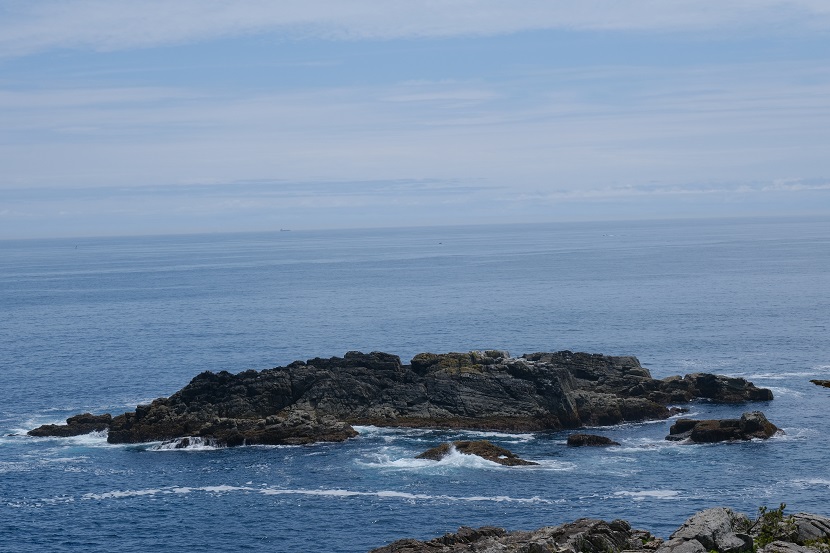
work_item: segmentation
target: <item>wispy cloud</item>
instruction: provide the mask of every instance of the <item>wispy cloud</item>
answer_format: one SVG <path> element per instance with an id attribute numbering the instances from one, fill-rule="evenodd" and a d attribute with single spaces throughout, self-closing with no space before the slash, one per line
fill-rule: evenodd
<path id="1" fill-rule="evenodd" d="M 796 32 L 811 29 L 826 31 L 830 25 L 830 6 L 825 0 L 677 0 L 670 2 L 655 0 L 525 0 L 507 3 L 497 0 L 352 0 L 345 2 L 338 0 L 247 0 L 235 2 L 224 0 L 147 0 L 140 2 L 125 0 L 43 0 L 36 2 L 7 0 L 0 4 L 0 56 L 18 56 L 58 48 L 79 48 L 105 51 L 184 43 L 246 34 L 275 33 L 290 39 L 310 37 L 344 40 L 411 38 L 504 34 L 540 29 L 683 31 L 730 28 L 753 31 L 759 29 Z"/>
<path id="2" fill-rule="evenodd" d="M 747 181 L 795 174 L 824 175 L 830 123 L 830 73 L 807 64 L 781 62 L 774 64 L 712 65 L 688 68 L 614 67 L 513 75 L 510 79 L 465 81 L 423 81 L 285 92 L 252 90 L 228 95 L 222 90 L 152 87 L 93 89 L 44 89 L 28 94 L 0 90 L 0 153 L 5 175 L 0 187 L 65 185 L 145 185 L 254 179 L 308 180 L 488 179 L 491 183 L 528 189 L 567 181 L 593 188 L 605 182 L 621 186 L 655 179 L 666 184 L 703 179 Z"/>

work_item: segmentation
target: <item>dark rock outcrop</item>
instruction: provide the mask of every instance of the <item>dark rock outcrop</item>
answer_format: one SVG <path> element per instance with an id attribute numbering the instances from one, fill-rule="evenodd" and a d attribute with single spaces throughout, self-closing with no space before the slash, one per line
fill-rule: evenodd
<path id="1" fill-rule="evenodd" d="M 30 436 L 44 437 L 48 436 L 67 437 L 82 435 L 97 431 L 99 432 L 108 429 L 112 419 L 111 414 L 94 415 L 90 413 L 84 413 L 67 418 L 65 425 L 43 425 L 28 432 Z"/>
<path id="2" fill-rule="evenodd" d="M 504 351 L 416 355 L 407 366 L 396 356 L 384 353 L 349 352 L 343 357 L 319 358 L 261 371 L 202 373 L 174 395 L 137 407 L 135 411 L 112 418 L 107 439 L 114 444 L 166 440 L 187 436 L 211 438 L 227 445 L 252 444 L 301 444 L 319 441 L 342 441 L 357 434 L 351 425 L 364 425 L 509 431 L 543 431 L 669 418 L 668 403 L 686 402 L 701 397 L 714 401 L 735 402 L 772 399 L 772 393 L 741 379 L 704 374 L 655 380 L 636 358 L 571 352 L 537 353 L 511 359 Z"/>
<path id="3" fill-rule="evenodd" d="M 609 522 L 593 519 L 580 519 L 574 522 L 553 527 L 546 527 L 530 532 L 521 531 L 507 532 L 503 528 L 485 527 L 477 529 L 462 526 L 457 533 L 449 534 L 427 541 L 404 539 L 371 551 L 371 553 L 456 553 L 472 551 L 489 552 L 564 553 L 618 553 L 622 551 L 653 551 L 661 541 L 645 531 L 633 530 L 627 522 L 620 520 Z"/>
<path id="4" fill-rule="evenodd" d="M 439 461 L 451 453 L 453 449 L 460 453 L 468 455 L 474 455 L 499 464 L 507 466 L 517 466 L 538 465 L 538 463 L 525 460 L 520 458 L 510 451 L 494 444 L 486 440 L 478 441 L 456 441 L 451 444 L 445 443 L 429 449 L 415 457 L 418 459 L 425 459 Z"/>
<path id="5" fill-rule="evenodd" d="M 607 437 L 603 436 L 579 433 L 578 433 L 568 435 L 567 442 L 567 446 L 578 447 L 588 446 L 591 447 L 616 446 L 620 445 L 618 442 L 614 441 Z"/>
<path id="6" fill-rule="evenodd" d="M 818 386 L 826 387 L 830 388 L 830 380 L 811 379 L 810 382 Z"/>
<path id="7" fill-rule="evenodd" d="M 676 441 L 689 440 L 696 443 L 712 443 L 726 441 L 734 441 L 749 440 L 754 438 L 767 439 L 782 431 L 776 426 L 767 420 L 762 412 L 756 411 L 743 414 L 740 419 L 697 420 L 691 419 L 678 419 L 671 427 L 667 440 Z"/>

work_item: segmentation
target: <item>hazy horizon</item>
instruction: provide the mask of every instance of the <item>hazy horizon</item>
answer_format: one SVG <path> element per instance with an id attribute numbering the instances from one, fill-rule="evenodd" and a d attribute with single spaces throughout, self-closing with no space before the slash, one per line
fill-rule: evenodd
<path id="1" fill-rule="evenodd" d="M 92 0 L 25 2 L 0 1 L 0 239 L 265 231 L 271 230 L 403 227 L 502 223 L 830 215 L 830 4 L 817 0 L 703 0 L 656 4 L 647 0 L 566 2 L 527 0 L 506 6 L 493 0 L 431 2 L 356 0 L 347 3 L 319 0 L 300 2 L 148 1 L 139 3 Z"/>

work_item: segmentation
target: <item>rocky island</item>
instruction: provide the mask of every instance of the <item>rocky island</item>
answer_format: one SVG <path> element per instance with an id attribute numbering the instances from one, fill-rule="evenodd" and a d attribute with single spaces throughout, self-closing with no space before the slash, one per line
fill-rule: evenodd
<path id="1" fill-rule="evenodd" d="M 227 446 L 265 444 L 305 444 L 322 441 L 342 441 L 356 435 L 355 425 L 509 431 L 547 431 L 668 418 L 673 412 L 668 406 L 699 398 L 728 403 L 772 400 L 772 392 L 741 379 L 702 373 L 656 379 L 632 356 L 611 356 L 566 351 L 509 356 L 505 351 L 491 351 L 441 354 L 421 353 L 405 365 L 395 354 L 350 352 L 341 357 L 316 358 L 262 371 L 249 370 L 238 374 L 203 372 L 177 393 L 111 418 L 70 417 L 67 425 L 49 425 L 29 432 L 33 435 L 70 435 L 76 427 L 79 433 L 89 432 L 91 422 L 108 429 L 109 443 L 132 443 L 199 437 Z"/>

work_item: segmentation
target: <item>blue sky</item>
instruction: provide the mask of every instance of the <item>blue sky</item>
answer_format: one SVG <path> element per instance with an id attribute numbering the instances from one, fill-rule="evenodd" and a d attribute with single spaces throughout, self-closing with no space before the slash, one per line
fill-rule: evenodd
<path id="1" fill-rule="evenodd" d="M 830 4 L 825 0 L 523 0 L 508 2 L 487 0 L 121 1 L 0 1 L 0 238 L 164 233 L 723 216 L 830 214 Z"/>

